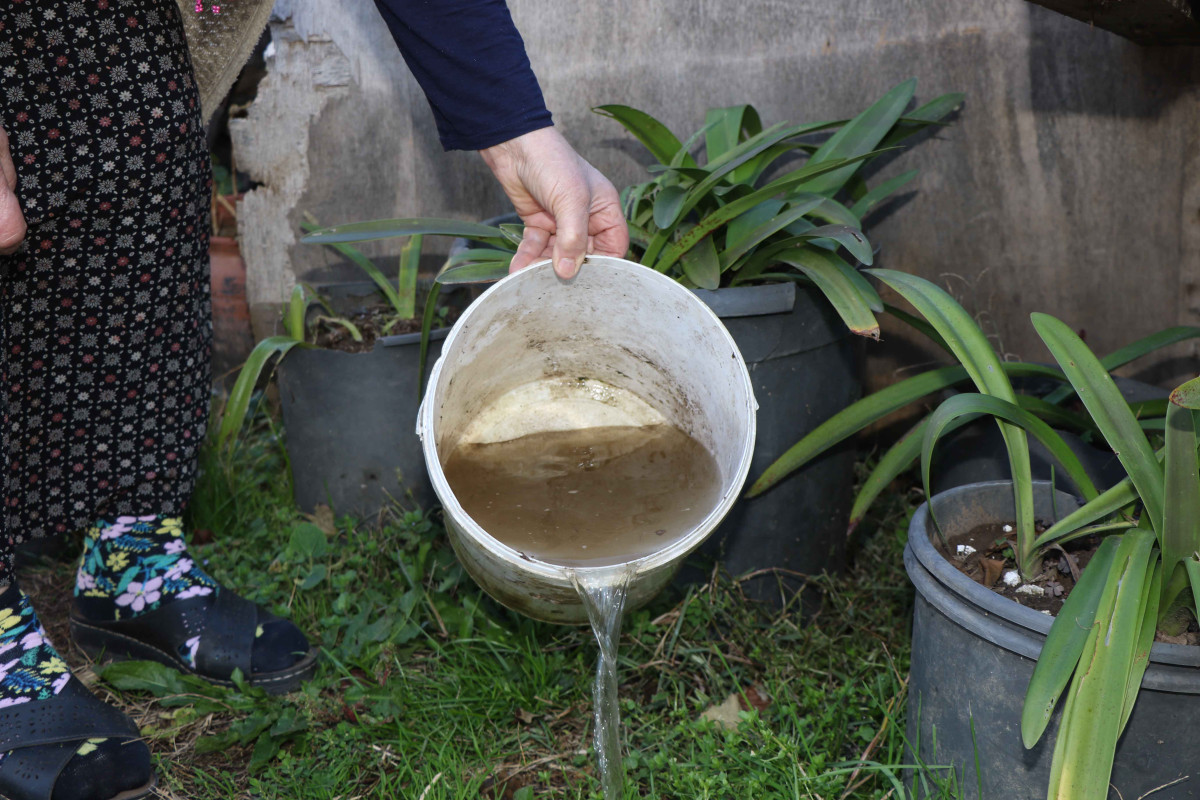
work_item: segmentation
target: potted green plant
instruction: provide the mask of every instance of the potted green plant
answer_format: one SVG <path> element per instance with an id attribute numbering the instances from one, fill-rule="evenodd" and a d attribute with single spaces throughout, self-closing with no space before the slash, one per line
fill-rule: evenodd
<path id="1" fill-rule="evenodd" d="M 859 396 L 861 392 L 852 334 L 878 338 L 876 316 L 885 306 L 855 265 L 873 263 L 873 250 L 862 230 L 862 220 L 916 176 L 913 170 L 869 186 L 861 168 L 917 133 L 939 124 L 961 104 L 962 94 L 947 94 L 908 112 L 917 82 L 911 79 L 895 87 L 853 119 L 795 125 L 781 123 L 765 128 L 756 110 L 748 105 L 709 109 L 704 125 L 683 142 L 651 115 L 626 106 L 606 105 L 594 110 L 621 123 L 657 160 L 647 181 L 627 188 L 621 193 L 632 240 L 629 258 L 672 276 L 695 291 L 723 318 L 751 369 L 759 402 L 758 441 L 751 472 L 761 472 L 789 443 Z M 722 526 L 727 566 L 735 573 L 766 566 L 807 573 L 841 566 L 845 521 L 852 482 L 852 454 L 847 448 L 790 482 L 789 488 L 753 503 L 739 503 Z M 454 253 L 437 282 L 442 285 L 502 278 L 520 236 L 520 227 L 501 226 L 469 238 L 475 243 Z M 405 235 L 428 226 L 425 220 L 381 220 L 340 226 L 308 236 L 308 241 L 341 242 Z"/>
<path id="2" fill-rule="evenodd" d="M 961 487 L 931 498 L 913 518 L 905 561 L 917 591 L 908 732 L 921 763 L 949 763 L 963 772 L 961 783 L 985 798 L 1038 796 L 1075 800 L 1107 797 L 1110 780 L 1122 796 L 1139 796 L 1158 788 L 1164 797 L 1191 796 L 1190 791 L 1164 788 L 1191 772 L 1190 726 L 1200 707 L 1200 649 L 1153 642 L 1156 629 L 1179 635 L 1200 606 L 1200 477 L 1197 473 L 1197 411 L 1200 407 L 1200 378 L 1176 388 L 1159 420 L 1138 419 L 1113 382 L 1108 369 L 1064 323 L 1037 313 L 1032 321 L 1060 368 L 1042 368 L 1064 382 L 1051 398 L 1078 397 L 1083 413 L 1120 459 L 1128 477 L 1099 493 L 1070 449 L 1040 416 L 1055 416 L 1044 400 L 1022 406 L 996 353 L 968 314 L 945 292 L 921 278 L 878 269 L 872 273 L 909 300 L 954 355 L 977 390 L 949 397 L 921 426 L 919 450 L 926 491 L 938 438 L 964 420 L 994 416 L 1006 441 L 1013 481 Z M 1042 442 L 1083 494 L 1083 502 L 1030 479 L 1027 434 Z M 992 592 L 995 585 L 1011 596 L 1042 597 L 1049 605 L 1045 615 Z M 1156 454 L 1145 430 L 1162 431 L 1164 447 Z"/>
<path id="3" fill-rule="evenodd" d="M 247 359 L 231 391 L 217 432 L 220 446 L 230 446 L 241 427 L 252 396 L 266 367 L 275 362 L 295 500 L 300 507 L 310 511 L 320 504 L 329 504 L 339 512 L 370 518 L 392 502 L 412 496 L 421 505 L 434 502 L 414 428 L 427 347 L 436 356 L 454 314 L 470 300 L 470 291 L 459 292 L 449 303 L 419 302 L 426 296 L 418 280 L 423 235 L 418 230 L 402 246 L 394 279 L 360 251 L 339 241 L 329 244 L 369 278 L 369 282 L 313 287 L 297 285 L 282 312 L 282 333 L 260 341 Z M 473 226 L 444 219 L 436 227 L 450 235 L 480 232 Z"/>

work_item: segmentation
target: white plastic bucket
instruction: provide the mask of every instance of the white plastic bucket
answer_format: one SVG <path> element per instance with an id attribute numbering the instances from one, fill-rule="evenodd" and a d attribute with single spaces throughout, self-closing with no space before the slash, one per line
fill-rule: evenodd
<path id="1" fill-rule="evenodd" d="M 704 445 L 717 461 L 722 479 L 721 500 L 695 529 L 666 548 L 629 563 L 635 568 L 627 609 L 645 603 L 664 586 L 684 558 L 712 532 L 735 501 L 747 476 L 754 446 L 756 405 L 749 375 L 735 343 L 716 315 L 687 289 L 652 269 L 617 258 L 589 256 L 574 280 L 559 280 L 548 261 L 508 276 L 491 287 L 463 313 L 444 342 L 441 357 L 433 368 L 417 425 L 431 482 L 443 505 L 448 534 L 461 563 L 485 591 L 510 608 L 541 620 L 586 624 L 587 616 L 571 580 L 571 572 L 588 572 L 535 560 L 496 540 L 467 515 L 446 481 L 441 465 L 460 442 L 502 441 L 537 432 L 613 425 L 674 424 Z"/>

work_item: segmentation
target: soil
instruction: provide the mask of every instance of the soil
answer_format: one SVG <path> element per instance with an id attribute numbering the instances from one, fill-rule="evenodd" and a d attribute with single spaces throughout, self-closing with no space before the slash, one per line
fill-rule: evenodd
<path id="1" fill-rule="evenodd" d="M 325 318 L 315 323 L 316 331 L 315 343 L 318 347 L 351 353 L 367 352 L 373 349 L 377 339 L 389 336 L 420 332 L 423 320 L 419 317 L 396 322 L 395 314 L 387 306 L 375 306 L 341 317 L 356 326 L 362 336 L 361 342 L 355 340 L 345 326 Z M 452 324 L 459 314 L 459 309 L 450 308 L 446 318 L 435 320 L 434 326 L 439 327 Z"/>
<path id="2" fill-rule="evenodd" d="M 1012 555 L 1015 542 L 1015 532 L 1012 525 L 987 524 L 949 539 L 948 547 L 934 540 L 935 549 L 961 572 L 994 592 L 1026 607 L 1056 616 L 1075 583 L 1075 575 L 1083 571 L 1100 545 L 1101 536 L 1090 536 L 1073 541 L 1051 551 L 1043 563 L 1042 571 L 1028 583 L 1041 589 L 1041 593 L 1023 593 L 1016 590 L 1028 582 L 1022 580 L 1014 587 L 1003 583 L 1003 574 L 1016 569 Z M 1200 627 L 1192 617 L 1185 631 L 1177 635 L 1169 635 L 1159 630 L 1154 638 L 1156 642 L 1191 645 L 1200 645 Z M 959 545 L 974 548 L 974 552 L 959 554 Z M 1039 534 L 1046 526 L 1039 522 L 1036 527 Z M 1073 571 L 1067 559 L 1073 561 L 1078 572 Z"/>
<path id="3" fill-rule="evenodd" d="M 1075 576 L 1083 570 L 1099 546 L 1101 539 L 1097 536 L 1082 538 L 1050 551 L 1039 574 L 1031 581 L 1020 580 L 1016 586 L 1009 586 L 1002 580 L 1005 574 L 1016 569 L 1013 553 L 1016 537 L 1014 525 L 986 524 L 949 539 L 947 548 L 939 541 L 933 542 L 939 553 L 968 577 L 993 591 L 1026 607 L 1056 615 L 1075 584 Z M 959 555 L 960 544 L 975 550 Z M 1017 590 L 1028 584 L 1037 588 L 1033 592 Z M 1036 528 L 1040 534 L 1047 527 L 1039 522 Z"/>

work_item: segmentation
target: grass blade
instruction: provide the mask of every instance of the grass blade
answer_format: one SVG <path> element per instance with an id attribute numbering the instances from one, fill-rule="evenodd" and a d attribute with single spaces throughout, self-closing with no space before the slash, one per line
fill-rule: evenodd
<path id="1" fill-rule="evenodd" d="M 1044 644 L 1026 691 L 1021 720 L 1021 735 L 1025 748 L 1030 749 L 1041 739 L 1060 697 L 1077 665 L 1093 626 L 1097 609 L 1117 550 L 1119 539 L 1110 536 L 1103 541 L 1082 573 L 1079 581 L 1068 595 L 1053 624 Z"/>
<path id="2" fill-rule="evenodd" d="M 1034 313 L 1031 317 L 1035 328 L 1065 373 L 1097 426 L 1131 478 L 1146 509 L 1152 528 L 1161 535 L 1163 527 L 1164 483 L 1163 471 L 1146 437 L 1106 369 L 1072 330 L 1062 322 L 1049 315 Z"/>

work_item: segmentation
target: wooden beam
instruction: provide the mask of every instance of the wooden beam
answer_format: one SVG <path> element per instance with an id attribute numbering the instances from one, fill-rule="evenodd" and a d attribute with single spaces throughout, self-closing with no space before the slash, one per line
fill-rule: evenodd
<path id="1" fill-rule="evenodd" d="M 1117 34 L 1143 45 L 1200 45 L 1200 24 L 1193 4 L 1196 0 L 1029 0 L 1037 4 L 1094 26 Z"/>

